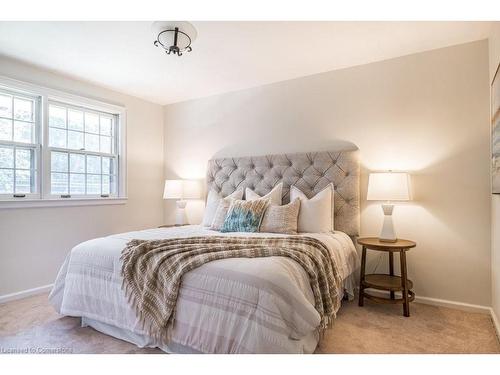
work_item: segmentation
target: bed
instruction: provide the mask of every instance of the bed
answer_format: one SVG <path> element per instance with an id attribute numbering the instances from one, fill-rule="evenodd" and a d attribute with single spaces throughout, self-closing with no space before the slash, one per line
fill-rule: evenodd
<path id="1" fill-rule="evenodd" d="M 118 234 L 83 242 L 72 249 L 59 272 L 49 299 L 59 314 L 81 318 L 82 326 L 89 326 L 99 331 L 142 347 L 158 347 L 167 353 L 313 353 L 319 340 L 318 327 L 320 317 L 314 306 L 314 301 L 308 278 L 301 266 L 290 258 L 282 257 L 222 259 L 210 262 L 185 274 L 177 301 L 174 324 L 169 342 L 161 344 L 146 334 L 129 304 L 122 289 L 120 253 L 131 239 L 150 240 L 199 236 L 252 236 L 279 237 L 285 235 L 266 233 L 221 233 L 196 224 L 182 227 L 160 228 Z M 355 284 L 354 273 L 360 263 L 352 239 L 359 232 L 359 167 L 356 152 L 342 151 L 216 159 L 209 161 L 207 176 L 207 189 L 213 189 L 225 196 L 242 187 L 250 187 L 260 194 L 266 194 L 278 183 L 283 182 L 283 203 L 288 202 L 290 185 L 299 186 L 306 194 L 313 195 L 329 183 L 335 185 L 335 231 L 328 233 L 302 233 L 298 236 L 314 237 L 325 245 L 334 260 L 342 279 L 341 294 L 352 298 Z"/>

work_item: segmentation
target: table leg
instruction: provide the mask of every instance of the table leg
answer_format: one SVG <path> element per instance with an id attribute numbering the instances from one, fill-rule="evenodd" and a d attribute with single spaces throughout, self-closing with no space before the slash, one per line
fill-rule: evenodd
<path id="1" fill-rule="evenodd" d="M 406 253 L 404 250 L 400 250 L 401 273 L 403 300 L 403 310 L 405 318 L 410 316 L 409 305 L 409 301 L 407 277 Z"/>
<path id="2" fill-rule="evenodd" d="M 364 304 L 364 287 L 363 285 L 365 277 L 366 254 L 366 248 L 364 245 L 362 248 L 362 255 L 360 273 L 359 294 L 359 306 L 363 306 Z"/>
<path id="3" fill-rule="evenodd" d="M 389 253 L 389 267 L 390 275 L 393 276 L 394 276 L 394 260 L 393 253 L 391 250 Z M 390 291 L 390 297 L 393 301 L 395 299 L 395 295 L 394 291 Z"/>

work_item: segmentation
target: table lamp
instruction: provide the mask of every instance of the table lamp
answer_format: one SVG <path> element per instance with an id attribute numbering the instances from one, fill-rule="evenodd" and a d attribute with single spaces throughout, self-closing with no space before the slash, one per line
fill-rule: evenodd
<path id="1" fill-rule="evenodd" d="M 183 225 L 188 224 L 185 209 L 187 203 L 187 199 L 201 199 L 201 185 L 199 180 L 165 180 L 163 199 L 177 199 L 176 204 L 177 208 L 176 213 L 176 220 L 175 225 Z"/>
<path id="2" fill-rule="evenodd" d="M 379 240 L 383 242 L 396 242 L 397 238 L 394 229 L 392 217 L 394 206 L 391 202 L 394 201 L 410 201 L 409 177 L 408 173 L 400 172 L 380 172 L 378 173 L 370 173 L 369 177 L 367 199 L 368 200 L 386 201 L 382 206 L 384 217 L 383 225 Z"/>

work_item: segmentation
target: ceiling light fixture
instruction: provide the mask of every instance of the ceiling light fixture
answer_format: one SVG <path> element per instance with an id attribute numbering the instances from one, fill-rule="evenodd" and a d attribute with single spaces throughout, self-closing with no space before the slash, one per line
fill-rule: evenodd
<path id="1" fill-rule="evenodd" d="M 197 32 L 193 25 L 188 22 L 180 22 L 158 21 L 153 23 L 152 28 L 155 38 L 154 45 L 163 48 L 167 54 L 176 54 L 181 57 L 184 52 L 191 52 L 192 50 L 191 44 L 193 43 L 197 36 Z"/>

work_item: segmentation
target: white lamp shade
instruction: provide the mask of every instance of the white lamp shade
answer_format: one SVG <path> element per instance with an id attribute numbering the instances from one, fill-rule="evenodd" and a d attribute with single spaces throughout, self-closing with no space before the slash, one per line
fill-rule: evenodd
<path id="1" fill-rule="evenodd" d="M 202 191 L 201 186 L 201 181 L 199 180 L 183 180 L 183 199 L 200 199 Z"/>
<path id="2" fill-rule="evenodd" d="M 201 182 L 198 180 L 166 180 L 164 190 L 163 199 L 197 199 L 201 198 Z"/>
<path id="3" fill-rule="evenodd" d="M 183 197 L 183 181 L 181 180 L 166 180 L 165 183 L 164 190 L 163 199 L 182 199 Z"/>
<path id="4" fill-rule="evenodd" d="M 367 200 L 392 201 L 405 201 L 410 200 L 410 194 L 409 177 L 408 173 L 400 172 L 385 172 L 381 173 L 370 173 L 369 178 L 368 187 Z"/>

